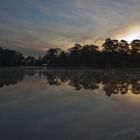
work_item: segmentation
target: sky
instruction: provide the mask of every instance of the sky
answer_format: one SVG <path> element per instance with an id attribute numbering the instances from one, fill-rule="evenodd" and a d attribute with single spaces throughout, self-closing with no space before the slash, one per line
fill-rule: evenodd
<path id="1" fill-rule="evenodd" d="M 25 55 L 30 55 L 37 56 L 41 55 L 50 48 L 55 48 L 57 47 L 66 50 L 71 47 L 73 47 L 75 43 L 86 44 L 95 44 L 100 45 L 105 39 L 109 37 L 113 39 L 125 39 L 130 42 L 133 39 L 140 39 L 140 0 L 0 0 L 0 47 L 18 50 Z"/>

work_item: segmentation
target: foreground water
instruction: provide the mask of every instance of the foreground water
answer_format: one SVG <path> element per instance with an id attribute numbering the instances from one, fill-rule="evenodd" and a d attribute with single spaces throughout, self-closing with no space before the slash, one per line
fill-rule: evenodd
<path id="1" fill-rule="evenodd" d="M 20 68 L 18 69 L 1 69 L 0 72 L 0 140 L 111 140 L 128 139 L 133 138 L 138 135 L 138 132 L 140 128 L 140 75 L 139 71 L 108 71 L 104 70 L 88 71 L 71 70 L 63 71 L 36 69 L 24 69 Z"/>

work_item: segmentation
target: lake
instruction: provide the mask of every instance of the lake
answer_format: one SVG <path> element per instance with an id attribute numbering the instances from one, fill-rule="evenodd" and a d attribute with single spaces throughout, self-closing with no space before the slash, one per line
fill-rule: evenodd
<path id="1" fill-rule="evenodd" d="M 22 68 L 8 68 L 0 69 L 0 140 L 113 140 L 130 139 L 138 135 L 140 128 L 140 71 L 138 70 L 88 70 L 52 70 L 29 68 L 28 69 Z"/>

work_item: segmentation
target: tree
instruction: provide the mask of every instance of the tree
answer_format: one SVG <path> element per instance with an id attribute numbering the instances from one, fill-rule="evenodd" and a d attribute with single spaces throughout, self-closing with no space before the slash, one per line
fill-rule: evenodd
<path id="1" fill-rule="evenodd" d="M 50 66 L 58 66 L 60 58 L 60 55 L 62 55 L 64 51 L 62 49 L 58 48 L 50 48 L 46 53 L 46 54 L 42 59 L 42 63 L 48 64 Z"/>
<path id="2" fill-rule="evenodd" d="M 103 48 L 103 52 L 116 52 L 118 48 L 119 44 L 118 40 L 112 40 L 109 38 L 107 39 L 106 39 L 102 46 Z"/>
<path id="3" fill-rule="evenodd" d="M 7 49 L 0 48 L 0 65 L 1 67 L 14 66 L 18 66 L 22 64 L 24 58 L 22 54 L 16 51 Z"/>
<path id="4" fill-rule="evenodd" d="M 75 44 L 74 47 L 73 47 L 69 49 L 68 50 L 71 56 L 72 55 L 78 55 L 79 54 L 82 47 L 80 44 Z"/>
<path id="5" fill-rule="evenodd" d="M 46 56 L 51 58 L 56 57 L 57 57 L 61 54 L 62 50 L 63 49 L 57 48 L 52 48 L 48 50 Z"/>
<path id="6" fill-rule="evenodd" d="M 82 46 L 79 44 L 75 44 L 74 47 L 73 47 L 69 49 L 68 50 L 68 61 L 69 65 L 75 67 L 75 66 L 79 66 L 80 65 L 81 57 L 80 51 L 81 51 Z"/>
<path id="7" fill-rule="evenodd" d="M 99 47 L 95 45 L 89 44 L 91 45 L 84 45 L 81 50 L 82 53 L 87 54 L 93 54 L 98 52 L 99 51 Z"/>
<path id="8" fill-rule="evenodd" d="M 49 48 L 51 49 L 47 50 L 46 54 L 42 59 L 45 61 L 56 58 L 57 57 L 58 57 L 61 52 L 61 49 L 57 48 Z"/>
<path id="9" fill-rule="evenodd" d="M 87 66 L 93 66 L 97 65 L 99 51 L 99 47 L 95 45 L 89 44 L 91 45 L 85 45 L 81 48 L 80 52 L 81 56 L 81 61 L 82 65 Z"/>
<path id="10" fill-rule="evenodd" d="M 130 51 L 129 44 L 127 41 L 123 40 L 121 40 L 118 45 L 118 52 L 127 53 L 131 52 Z"/>
<path id="11" fill-rule="evenodd" d="M 131 52 L 132 54 L 136 54 L 140 52 L 140 40 L 136 39 L 137 40 L 133 40 L 130 45 L 131 45 Z"/>

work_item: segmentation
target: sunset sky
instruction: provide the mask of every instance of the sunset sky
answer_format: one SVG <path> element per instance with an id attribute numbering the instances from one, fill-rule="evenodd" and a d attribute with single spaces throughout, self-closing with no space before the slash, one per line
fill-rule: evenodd
<path id="1" fill-rule="evenodd" d="M 113 39 L 125 39 L 130 42 L 133 39 L 140 39 L 140 0 L 0 0 L 0 46 L 6 48 L 15 49 L 21 52 L 26 55 L 30 55 L 37 56 L 43 53 L 49 48 L 59 47 L 65 50 L 71 47 L 76 43 L 85 44 L 100 44 L 104 39 L 109 37 Z"/>

